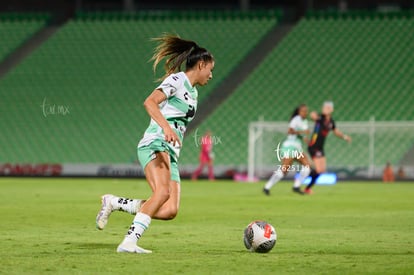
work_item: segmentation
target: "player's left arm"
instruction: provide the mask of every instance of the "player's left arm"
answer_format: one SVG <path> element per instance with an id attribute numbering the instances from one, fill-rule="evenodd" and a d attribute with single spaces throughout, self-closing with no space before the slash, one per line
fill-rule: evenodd
<path id="1" fill-rule="evenodd" d="M 334 130 L 333 128 L 333 133 L 338 137 L 342 139 L 343 139 L 349 143 L 350 143 L 352 139 L 351 138 L 351 137 L 343 133 L 337 128 L 335 128 Z"/>

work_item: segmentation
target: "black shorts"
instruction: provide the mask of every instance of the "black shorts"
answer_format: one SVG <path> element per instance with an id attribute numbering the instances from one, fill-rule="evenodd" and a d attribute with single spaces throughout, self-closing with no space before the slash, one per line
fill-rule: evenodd
<path id="1" fill-rule="evenodd" d="M 323 148 L 312 147 L 308 147 L 308 151 L 311 157 L 314 158 L 323 157 L 325 156 Z"/>

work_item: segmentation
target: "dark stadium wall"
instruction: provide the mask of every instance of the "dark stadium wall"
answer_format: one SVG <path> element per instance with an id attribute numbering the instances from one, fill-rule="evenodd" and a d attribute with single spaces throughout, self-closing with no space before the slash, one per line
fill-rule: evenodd
<path id="1" fill-rule="evenodd" d="M 27 11 L 60 11 L 64 10 L 69 11 L 75 9 L 77 1 L 63 0 L 56 0 L 52 1 L 48 0 L 3 0 L 0 5 L 0 11 L 3 12 Z"/>
<path id="2" fill-rule="evenodd" d="M 75 12 L 79 6 L 78 1 L 62 0 L 53 0 L 55 1 L 47 0 L 2 0 L 0 6 L 0 12 L 47 12 L 53 14 L 52 22 L 55 21 L 61 22 L 65 20 L 74 16 Z"/>
<path id="3" fill-rule="evenodd" d="M 33 11 L 44 11 L 57 12 L 69 16 L 77 10 L 124 10 L 125 8 L 138 10 L 149 9 L 247 9 L 281 8 L 299 15 L 303 15 L 308 9 L 337 9 L 344 6 L 348 9 L 377 9 L 383 7 L 399 8 L 404 9 L 414 8 L 414 1 L 408 0 L 369 0 L 365 1 L 355 0 L 338 0 L 334 1 L 328 0 L 279 0 L 275 1 L 263 0 L 214 0 L 204 1 L 178 0 L 174 1 L 164 0 L 154 0 L 150 1 L 136 0 L 33 0 L 2 0 L 0 6 L 0 12 Z"/>

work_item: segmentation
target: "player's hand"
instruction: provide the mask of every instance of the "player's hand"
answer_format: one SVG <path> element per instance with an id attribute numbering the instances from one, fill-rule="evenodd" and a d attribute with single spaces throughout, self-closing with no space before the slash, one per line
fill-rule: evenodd
<path id="1" fill-rule="evenodd" d="M 313 111 L 310 113 L 310 118 L 315 121 L 318 120 L 319 116 L 317 112 Z"/>
<path id="2" fill-rule="evenodd" d="M 181 147 L 181 143 L 179 138 L 177 134 L 173 131 L 171 127 L 167 127 L 169 128 L 163 129 L 165 137 L 165 140 L 170 143 L 175 147 Z"/>
<path id="3" fill-rule="evenodd" d="M 351 143 L 352 140 L 350 136 L 346 135 L 344 135 L 343 139 L 349 143 Z"/>

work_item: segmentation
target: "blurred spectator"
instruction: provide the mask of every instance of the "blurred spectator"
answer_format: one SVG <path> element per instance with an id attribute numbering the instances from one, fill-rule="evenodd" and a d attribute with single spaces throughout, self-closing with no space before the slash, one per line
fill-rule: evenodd
<path id="1" fill-rule="evenodd" d="M 402 166 L 400 166 L 397 172 L 397 178 L 398 180 L 402 180 L 405 179 L 405 172 Z"/>
<path id="2" fill-rule="evenodd" d="M 389 163 L 391 162 L 387 162 L 385 167 L 383 171 L 383 182 L 394 182 L 395 180 L 393 169 L 391 164 Z"/>

